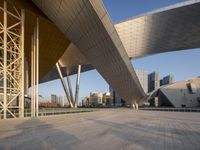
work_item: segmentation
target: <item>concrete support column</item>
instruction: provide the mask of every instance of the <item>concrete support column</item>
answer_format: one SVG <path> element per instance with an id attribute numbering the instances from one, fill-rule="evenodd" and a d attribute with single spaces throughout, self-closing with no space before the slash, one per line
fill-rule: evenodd
<path id="1" fill-rule="evenodd" d="M 137 111 L 138 109 L 138 104 L 136 102 L 135 107 Z"/>
<path id="2" fill-rule="evenodd" d="M 4 91 L 3 109 L 4 115 L 3 115 L 4 117 L 2 118 L 6 119 L 7 117 L 7 4 L 5 0 L 4 2 L 4 22 L 3 29 L 4 31 L 3 36 L 3 40 L 4 44 L 3 42 L 4 54 L 4 60 L 3 62 L 4 66 L 3 64 L 4 68 L 3 66 L 4 78 L 4 82 L 3 80 L 4 84 L 3 82 L 4 87 L 3 91 Z"/>
<path id="3" fill-rule="evenodd" d="M 75 107 L 74 101 L 72 89 L 69 75 L 67 73 L 67 81 L 70 94 L 71 101 Z"/>
<path id="4" fill-rule="evenodd" d="M 132 106 L 134 110 L 138 110 L 138 103 L 133 103 Z"/>
<path id="5" fill-rule="evenodd" d="M 39 109 L 39 91 L 38 87 L 39 83 L 39 18 L 37 18 L 36 23 L 36 117 L 38 117 Z"/>
<path id="6" fill-rule="evenodd" d="M 80 75 L 81 69 L 81 65 L 78 65 L 78 69 L 77 76 L 76 85 L 75 98 L 75 106 L 74 104 L 75 108 L 77 108 L 78 98 L 79 91 L 80 81 Z"/>
<path id="7" fill-rule="evenodd" d="M 67 87 L 62 74 L 59 63 L 57 61 L 56 66 L 60 79 L 61 82 L 65 93 L 68 101 L 71 108 L 73 108 L 73 105 L 71 101 L 69 96 Z"/>
<path id="8" fill-rule="evenodd" d="M 135 110 L 135 104 L 132 104 L 133 109 Z"/>
<path id="9" fill-rule="evenodd" d="M 34 41 L 34 35 L 32 35 L 31 51 L 31 117 L 34 117 L 35 115 L 35 98 L 34 94 L 35 96 L 34 83 L 34 77 L 35 79 L 34 74 L 35 70 L 34 65 L 35 61 L 34 60 L 35 56 L 33 55 L 35 54 L 34 49 L 34 44 L 35 46 Z"/>
<path id="10" fill-rule="evenodd" d="M 32 41 L 31 58 L 31 96 L 32 94 L 31 101 L 31 116 L 33 117 L 38 116 L 39 108 L 38 102 L 39 100 L 38 94 L 39 92 L 38 86 L 39 82 L 39 18 L 37 18 L 32 37 Z"/>
<path id="11" fill-rule="evenodd" d="M 22 67 L 21 74 L 22 72 L 21 83 L 22 81 L 21 86 L 21 100 L 19 102 L 19 116 L 23 118 L 24 116 L 24 102 L 25 86 L 25 61 L 24 57 L 25 57 L 24 51 L 24 47 L 25 43 L 24 44 L 25 30 L 25 10 L 21 10 L 21 45 L 20 49 L 21 48 L 22 59 L 22 63 L 21 65 Z"/>

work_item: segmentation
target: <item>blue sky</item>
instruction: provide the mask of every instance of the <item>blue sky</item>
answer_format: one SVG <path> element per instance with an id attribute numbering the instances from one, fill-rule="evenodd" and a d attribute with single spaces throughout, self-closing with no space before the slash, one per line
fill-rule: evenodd
<path id="1" fill-rule="evenodd" d="M 155 71 L 160 73 L 161 77 L 170 74 L 174 75 L 175 82 L 180 80 L 189 79 L 193 77 L 200 76 L 200 49 L 195 49 L 193 50 L 189 50 L 173 52 L 159 54 L 152 56 L 150 56 L 132 61 L 133 66 L 138 69 L 146 69 L 149 73 Z M 110 15 L 113 22 L 115 23 L 133 16 L 136 16 L 165 6 L 184 1 L 182 0 L 103 0 L 106 7 Z M 88 95 L 91 91 L 108 92 L 108 85 L 98 72 L 95 70 L 89 71 L 81 74 L 79 100 Z M 56 94 L 59 96 L 64 96 L 64 92 L 60 82 L 60 80 L 55 80 L 50 82 L 39 85 L 39 92 L 42 96 L 49 99 L 51 94 Z M 73 89 L 75 89 L 75 83 L 76 75 L 71 76 Z"/>

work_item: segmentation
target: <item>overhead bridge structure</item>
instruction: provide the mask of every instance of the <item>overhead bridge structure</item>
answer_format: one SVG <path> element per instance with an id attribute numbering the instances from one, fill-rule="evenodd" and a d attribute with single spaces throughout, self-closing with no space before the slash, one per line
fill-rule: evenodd
<path id="1" fill-rule="evenodd" d="M 80 79 L 80 72 L 96 69 L 114 90 L 124 99 L 129 103 L 134 104 L 138 104 L 146 96 L 141 86 L 131 63 L 131 59 L 133 59 L 164 52 L 175 51 L 200 47 L 200 0 L 193 0 L 180 3 L 138 16 L 125 20 L 114 25 L 102 1 L 98 0 L 34 0 L 30 1 L 24 0 L 10 0 L 8 1 L 0 0 L 1 42 L 0 86 L 1 90 L 0 105 L 0 110 L 3 118 L 7 118 L 9 113 L 13 117 L 23 117 L 24 105 L 24 95 L 27 94 L 27 89 L 31 86 L 31 100 L 32 116 L 37 116 L 38 112 L 38 83 L 45 82 L 60 78 L 71 106 L 75 106 L 78 96 L 78 90 Z M 68 85 L 64 82 L 63 77 L 78 73 L 76 91 L 74 98 L 70 86 L 70 80 L 68 80 Z M 13 77 L 15 67 L 9 62 L 17 62 L 19 73 Z M 14 115 L 12 111 L 14 108 L 18 109 L 18 116 Z M 10 30 L 13 24 L 17 24 L 18 28 L 14 30 Z M 17 89 L 20 85 L 20 90 L 12 91 L 10 89 Z M 20 19 L 20 24 L 16 21 Z M 8 72 L 13 70 L 13 73 Z"/>

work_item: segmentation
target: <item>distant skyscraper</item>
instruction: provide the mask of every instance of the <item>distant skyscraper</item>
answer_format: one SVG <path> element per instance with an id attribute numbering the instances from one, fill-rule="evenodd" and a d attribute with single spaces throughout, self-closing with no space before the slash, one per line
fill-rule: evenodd
<path id="1" fill-rule="evenodd" d="M 61 107 L 64 107 L 64 101 L 62 96 L 59 96 L 58 102 Z"/>
<path id="2" fill-rule="evenodd" d="M 116 106 L 124 106 L 125 105 L 125 101 L 111 88 L 113 87 L 109 87 L 109 91 L 111 95 L 111 96 L 113 99 L 113 105 Z"/>
<path id="3" fill-rule="evenodd" d="M 51 96 L 51 102 L 52 106 L 55 106 L 53 107 L 57 106 L 58 102 L 58 98 L 57 95 L 53 94 Z"/>
<path id="4" fill-rule="evenodd" d="M 173 82 L 173 77 L 174 79 L 173 75 L 168 75 L 164 77 L 163 76 L 162 85 L 172 84 Z"/>
<path id="5" fill-rule="evenodd" d="M 141 69 L 137 69 L 135 70 L 138 78 L 143 89 L 146 94 L 148 90 L 148 74 L 146 70 Z"/>
<path id="6" fill-rule="evenodd" d="M 89 105 L 90 99 L 90 98 L 91 97 L 87 96 L 83 98 L 82 102 L 82 106 L 84 106 L 88 107 L 90 104 Z"/>
<path id="7" fill-rule="evenodd" d="M 113 87 L 109 87 L 109 92 L 110 92 L 113 99 L 113 105 L 116 106 L 121 106 L 122 104 L 122 100 L 120 96 L 111 88 Z"/>
<path id="8" fill-rule="evenodd" d="M 102 105 L 102 102 L 103 94 L 99 92 L 91 92 L 90 95 L 90 101 L 89 102 L 91 106 L 95 106 Z"/>
<path id="9" fill-rule="evenodd" d="M 161 78 L 160 80 L 160 86 L 164 85 L 163 84 L 163 80 Z"/>
<path id="10" fill-rule="evenodd" d="M 148 92 L 150 92 L 160 87 L 160 77 L 159 73 L 155 72 L 154 72 L 148 75 Z"/>
<path id="11" fill-rule="evenodd" d="M 103 94 L 103 106 L 113 106 L 113 98 L 110 92 L 107 92 Z"/>

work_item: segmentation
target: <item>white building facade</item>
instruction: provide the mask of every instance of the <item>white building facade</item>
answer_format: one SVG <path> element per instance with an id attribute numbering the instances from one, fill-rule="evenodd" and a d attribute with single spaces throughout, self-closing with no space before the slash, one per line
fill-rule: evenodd
<path id="1" fill-rule="evenodd" d="M 137 69 L 135 70 L 137 75 L 137 76 L 144 91 L 146 94 L 148 91 L 148 72 L 146 70 L 142 69 Z"/>

